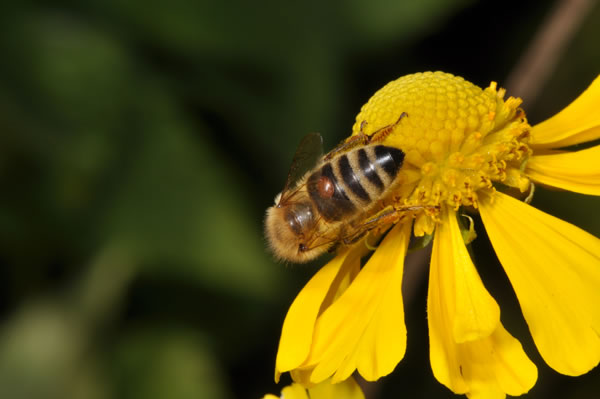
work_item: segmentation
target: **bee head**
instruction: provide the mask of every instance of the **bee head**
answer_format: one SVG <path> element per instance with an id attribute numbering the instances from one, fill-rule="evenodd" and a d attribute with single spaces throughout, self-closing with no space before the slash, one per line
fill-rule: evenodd
<path id="1" fill-rule="evenodd" d="M 314 248 L 310 247 L 311 240 L 316 231 L 316 218 L 312 206 L 309 202 L 296 202 L 287 204 L 278 204 L 272 207 L 267 210 L 265 222 L 265 234 L 270 248 L 274 255 L 280 259 L 286 260 L 297 263 L 302 263 L 307 262 L 317 257 L 326 251 L 327 247 L 321 246 Z"/>

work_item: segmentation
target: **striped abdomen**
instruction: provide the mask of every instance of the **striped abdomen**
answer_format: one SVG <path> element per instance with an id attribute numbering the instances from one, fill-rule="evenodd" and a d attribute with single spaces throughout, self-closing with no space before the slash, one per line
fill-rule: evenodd
<path id="1" fill-rule="evenodd" d="M 309 176 L 307 183 L 308 193 L 321 215 L 328 221 L 338 221 L 363 211 L 384 195 L 386 191 L 395 180 L 404 160 L 404 153 L 397 148 L 380 145 L 362 147 L 337 156 L 330 161 L 325 163 Z"/>

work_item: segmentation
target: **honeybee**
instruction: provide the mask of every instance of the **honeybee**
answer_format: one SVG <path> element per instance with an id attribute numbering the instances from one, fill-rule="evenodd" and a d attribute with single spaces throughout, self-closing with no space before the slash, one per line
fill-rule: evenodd
<path id="1" fill-rule="evenodd" d="M 350 244 L 372 229 L 395 218 L 398 210 L 391 210 L 387 213 L 373 215 L 374 206 L 392 191 L 403 163 L 405 154 L 401 149 L 384 145 L 380 143 L 407 114 L 403 113 L 395 124 L 383 127 L 371 135 L 367 135 L 362 132 L 365 122 L 361 126 L 360 133 L 350 138 L 325 156 L 321 156 L 322 138 L 318 133 L 309 134 L 301 142 L 295 155 L 283 191 L 275 197 L 275 205 L 267 209 L 265 223 L 265 233 L 272 252 L 280 259 L 298 263 L 310 261 L 339 243 Z M 302 164 L 311 164 L 316 161 L 316 165 L 306 172 Z"/>

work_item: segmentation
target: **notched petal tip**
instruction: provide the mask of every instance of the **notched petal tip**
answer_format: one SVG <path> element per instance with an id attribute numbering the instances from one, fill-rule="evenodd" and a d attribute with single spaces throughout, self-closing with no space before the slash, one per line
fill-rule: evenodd
<path id="1" fill-rule="evenodd" d="M 366 380 L 374 380 L 390 373 L 402 358 L 406 348 L 406 329 L 404 323 L 404 313 L 401 290 L 404 258 L 410 234 L 411 224 L 398 224 L 389 233 L 349 287 L 338 300 L 325 310 L 315 324 L 313 344 L 309 355 L 302 367 L 314 367 L 310 379 L 314 384 L 333 376 L 333 381 L 344 380 L 356 369 Z"/>
<path id="2" fill-rule="evenodd" d="M 430 339 L 430 357 L 433 373 L 440 382 L 457 394 L 465 394 L 469 397 L 503 397 L 507 394 L 518 395 L 525 393 L 534 385 L 537 378 L 537 369 L 524 352 L 519 342 L 506 331 L 500 322 L 499 307 L 484 287 L 466 249 L 458 227 L 455 212 L 446 207 L 441 225 L 436 232 L 431 264 L 428 300 L 428 315 Z"/>
<path id="3" fill-rule="evenodd" d="M 600 307 L 600 240 L 575 226 L 545 213 L 504 194 L 496 193 L 494 202 L 483 202 L 480 211 L 482 219 L 497 255 L 514 289 L 537 348 L 548 365 L 560 373 L 568 375 L 581 375 L 596 366 L 600 360 Z"/>
<path id="4" fill-rule="evenodd" d="M 306 359 L 310 351 L 315 323 L 322 305 L 326 299 L 336 278 L 343 272 L 344 265 L 348 266 L 346 260 L 351 254 L 349 250 L 339 255 L 324 266 L 316 273 L 300 292 L 291 305 L 284 321 L 276 359 L 275 374 L 275 379 L 277 383 L 281 374 L 299 367 Z"/>

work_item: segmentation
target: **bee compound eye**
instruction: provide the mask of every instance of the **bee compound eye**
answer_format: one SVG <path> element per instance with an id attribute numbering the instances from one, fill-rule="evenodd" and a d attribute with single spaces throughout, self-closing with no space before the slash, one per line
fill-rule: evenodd
<path id="1" fill-rule="evenodd" d="M 323 198 L 331 198 L 333 195 L 335 191 L 335 187 L 331 179 L 326 176 L 321 176 L 318 181 L 317 183 L 317 187 L 319 195 Z"/>
<path id="2" fill-rule="evenodd" d="M 306 245 L 302 243 L 300 243 L 298 248 L 299 252 L 305 252 L 307 249 Z"/>

